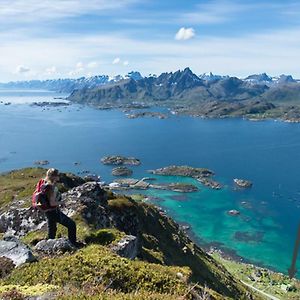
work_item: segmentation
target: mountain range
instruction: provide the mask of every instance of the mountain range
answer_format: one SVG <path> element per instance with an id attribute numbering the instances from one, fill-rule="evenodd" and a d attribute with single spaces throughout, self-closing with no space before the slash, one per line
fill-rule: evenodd
<path id="1" fill-rule="evenodd" d="M 82 77 L 75 79 L 70 78 L 58 79 L 39 80 L 19 81 L 14 81 L 6 83 L 0 83 L 0 89 L 40 89 L 54 91 L 64 93 L 70 93 L 76 89 L 88 88 L 92 88 L 106 84 L 113 83 L 130 78 L 137 80 L 143 78 L 139 72 L 133 71 L 124 76 L 119 75 L 112 77 L 107 76 L 109 75 L 100 75 L 88 77 Z"/>
<path id="2" fill-rule="evenodd" d="M 17 81 L 13 81 L 6 83 L 0 83 L 0 89 L 41 89 L 50 90 L 58 92 L 69 93 L 76 89 L 89 89 L 99 87 L 108 84 L 113 84 L 125 80 L 132 79 L 136 81 L 143 79 L 155 79 L 159 78 L 158 82 L 167 76 L 174 85 L 178 78 L 182 72 L 190 77 L 192 72 L 188 67 L 183 71 L 179 71 L 172 73 L 163 73 L 159 76 L 154 75 L 150 75 L 144 78 L 139 71 L 132 71 L 125 75 L 117 75 L 113 77 L 106 75 L 99 75 L 88 77 L 81 77 L 76 79 L 70 78 L 65 78 L 41 80 Z M 277 77 L 272 77 L 264 73 L 260 74 L 254 74 L 250 75 L 245 78 L 239 78 L 239 80 L 252 85 L 266 85 L 270 87 L 290 83 L 295 83 L 300 82 L 300 80 L 296 80 L 290 75 L 285 75 L 283 74 Z M 215 75 L 210 72 L 201 74 L 198 77 L 195 73 L 192 76 L 197 81 L 201 81 L 206 85 L 238 77 L 232 77 L 228 75 L 224 76 L 220 75 Z"/>
<path id="3" fill-rule="evenodd" d="M 236 77 L 221 76 L 209 74 L 197 76 L 188 68 L 181 71 L 160 74 L 162 75 L 141 78 L 137 80 L 130 78 L 97 86 L 92 88 L 77 89 L 73 91 L 69 97 L 71 101 L 96 105 L 101 105 L 107 103 L 119 105 L 134 102 L 160 102 L 171 101 L 177 104 L 183 105 L 187 103 L 191 103 L 198 104 L 204 101 L 246 101 L 253 100 L 257 101 L 280 102 L 283 98 L 287 101 L 296 100 L 300 99 L 300 83 L 290 76 L 282 75 L 277 78 L 271 78 L 267 74 L 251 75 L 244 79 L 240 79 Z"/>
<path id="4" fill-rule="evenodd" d="M 265 73 L 250 75 L 243 79 L 235 77 L 216 75 L 209 73 L 205 73 L 199 76 L 192 72 L 190 68 L 173 72 L 166 72 L 159 75 L 151 75 L 144 77 L 138 72 L 131 72 L 124 76 L 119 75 L 112 78 L 106 75 L 102 75 L 90 77 L 84 77 L 77 79 L 57 79 L 40 81 L 38 80 L 13 82 L 0 84 L 0 88 L 13 89 L 46 89 L 70 94 L 67 99 L 74 103 L 93 105 L 99 108 L 143 108 L 151 106 L 166 106 L 176 114 L 185 114 L 204 117 L 240 117 L 264 119 L 269 118 L 276 118 L 300 123 L 300 80 L 296 80 L 290 75 L 281 75 L 277 77 L 271 77 Z"/>

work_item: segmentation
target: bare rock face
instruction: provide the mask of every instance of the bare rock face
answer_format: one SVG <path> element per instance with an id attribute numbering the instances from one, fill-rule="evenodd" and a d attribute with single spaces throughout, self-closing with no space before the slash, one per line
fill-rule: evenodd
<path id="1" fill-rule="evenodd" d="M 95 229 L 110 227 L 111 223 L 107 207 L 108 206 L 107 199 L 107 194 L 105 190 L 103 190 L 97 182 L 88 182 L 84 184 L 73 189 L 62 195 L 62 200 L 65 204 L 68 209 L 67 215 L 80 214 L 85 219 L 88 224 L 92 224 Z"/>
<path id="2" fill-rule="evenodd" d="M 0 232 L 20 237 L 26 234 L 31 231 L 37 230 L 41 228 L 46 224 L 46 220 L 44 214 L 32 208 L 23 208 L 22 203 L 18 203 L 11 206 L 9 210 L 0 214 Z"/>
<path id="3" fill-rule="evenodd" d="M 2 256 L 7 258 L 11 260 L 17 266 L 19 266 L 24 263 L 31 262 L 35 261 L 36 259 L 32 253 L 29 247 L 24 244 L 18 239 L 15 237 L 5 237 L 4 240 L 0 240 L 0 257 Z"/>
<path id="4" fill-rule="evenodd" d="M 71 252 L 75 250 L 75 247 L 71 244 L 69 240 L 64 238 L 60 238 L 58 239 L 53 239 L 43 240 L 37 243 L 35 247 L 35 250 L 42 253 L 50 255 L 53 254 L 58 254 L 67 252 Z"/>
<path id="5" fill-rule="evenodd" d="M 111 248 L 112 251 L 117 254 L 121 256 L 126 258 L 133 259 L 137 256 L 138 252 L 138 240 L 136 236 L 131 235 L 127 235 L 121 239 L 118 243 Z"/>

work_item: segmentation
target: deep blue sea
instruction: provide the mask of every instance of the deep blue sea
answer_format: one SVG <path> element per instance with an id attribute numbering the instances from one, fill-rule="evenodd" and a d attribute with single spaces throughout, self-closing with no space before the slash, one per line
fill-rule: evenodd
<path id="1" fill-rule="evenodd" d="M 190 178 L 156 176 L 158 182 L 191 182 L 199 187 L 200 192 L 185 194 L 155 190 L 150 190 L 146 193 L 157 198 L 157 204 L 163 207 L 179 222 L 189 222 L 194 237 L 202 244 L 212 244 L 229 251 L 233 251 L 238 255 L 257 264 L 264 265 L 285 273 L 291 262 L 297 227 L 300 221 L 300 124 L 296 124 L 272 121 L 253 122 L 240 119 L 206 119 L 172 116 L 167 119 L 148 118 L 128 119 L 122 111 L 114 110 L 97 110 L 87 107 L 75 105 L 64 107 L 41 108 L 29 106 L 32 101 L 45 101 L 61 95 L 43 91 L 0 91 L 0 102 L 12 102 L 11 106 L 0 103 L 0 172 L 23 167 L 33 166 L 35 160 L 49 160 L 51 166 L 76 173 L 86 170 L 101 175 L 102 179 L 108 182 L 112 181 L 111 166 L 105 166 L 100 163 L 101 156 L 113 155 L 135 156 L 142 161 L 142 165 L 132 168 L 134 172 L 132 177 L 137 178 L 148 176 L 147 170 L 175 164 L 209 168 L 215 172 L 215 179 L 224 184 L 224 188 L 218 191 L 207 188 Z M 235 190 L 232 178 L 250 179 L 253 183 L 253 188 L 245 190 Z M 235 208 L 242 213 L 238 216 L 228 216 L 227 211 Z M 297 262 L 300 270 L 300 253 Z M 73 162 L 82 162 L 77 167 Z"/>

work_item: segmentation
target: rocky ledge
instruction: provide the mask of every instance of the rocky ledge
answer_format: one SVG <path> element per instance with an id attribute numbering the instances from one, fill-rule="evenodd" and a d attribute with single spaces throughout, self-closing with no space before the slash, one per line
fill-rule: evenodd
<path id="1" fill-rule="evenodd" d="M 251 185 L 253 185 L 251 181 L 240 179 L 234 178 L 236 179 L 233 179 L 234 182 L 237 186 L 245 188 L 249 188 L 253 186 Z"/>
<path id="2" fill-rule="evenodd" d="M 113 165 L 140 165 L 141 163 L 139 159 L 132 157 L 126 157 L 115 155 L 117 156 L 108 156 L 101 158 L 101 162 L 104 164 Z"/>
<path id="3" fill-rule="evenodd" d="M 174 166 L 170 166 L 154 170 L 147 171 L 149 172 L 156 175 L 175 176 L 181 176 L 194 178 L 204 185 L 209 187 L 213 189 L 221 189 L 222 185 L 216 181 L 212 180 L 211 178 L 214 174 L 214 172 L 208 169 L 204 168 L 196 168 L 188 166 L 178 166 L 172 165 Z"/>

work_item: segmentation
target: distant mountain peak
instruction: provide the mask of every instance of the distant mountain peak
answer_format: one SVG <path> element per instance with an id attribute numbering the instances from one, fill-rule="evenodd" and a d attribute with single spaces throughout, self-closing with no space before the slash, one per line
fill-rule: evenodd
<path id="1" fill-rule="evenodd" d="M 215 81 L 223 79 L 229 78 L 229 76 L 216 75 L 211 72 L 207 72 L 205 73 L 204 73 L 200 75 L 199 74 L 199 78 L 203 80 L 208 82 Z"/>
<path id="2" fill-rule="evenodd" d="M 256 74 L 250 75 L 244 79 L 247 81 L 264 82 L 272 82 L 272 77 L 271 77 L 265 73 L 260 73 L 262 74 Z"/>

